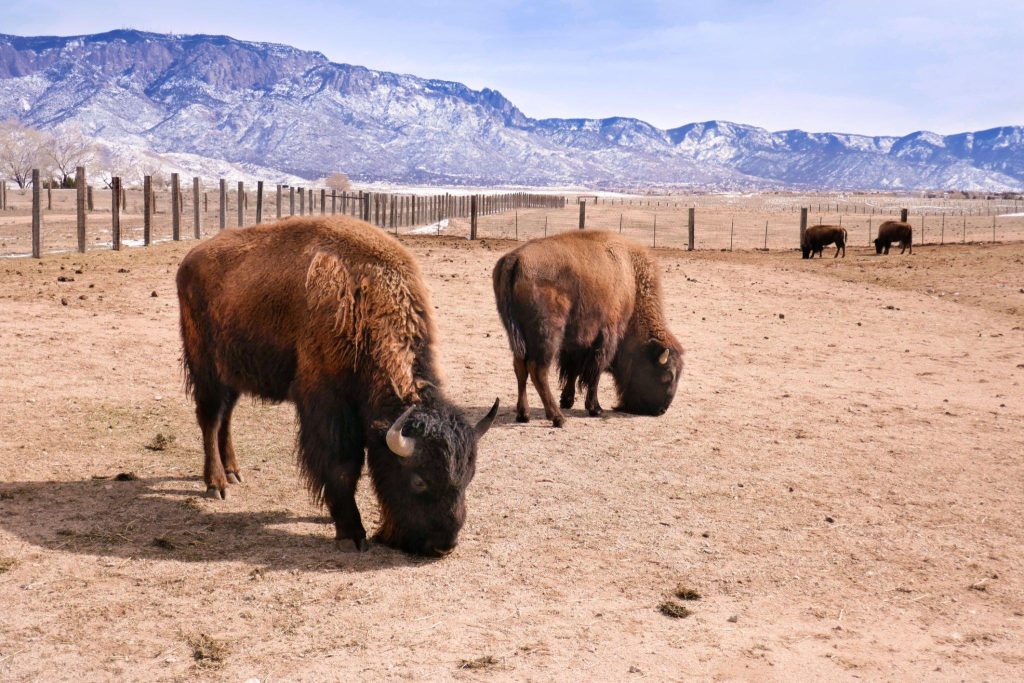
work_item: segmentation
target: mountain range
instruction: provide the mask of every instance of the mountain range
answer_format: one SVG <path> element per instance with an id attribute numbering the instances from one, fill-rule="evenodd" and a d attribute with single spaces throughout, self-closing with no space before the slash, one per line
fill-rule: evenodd
<path id="1" fill-rule="evenodd" d="M 227 36 L 155 34 L 128 29 L 99 34 L 68 37 L 22 37 L 0 34 L 0 119 L 13 118 L 42 129 L 76 125 L 119 164 L 158 159 L 179 170 L 312 179 L 340 170 L 357 180 L 407 184 L 469 185 L 580 186 L 611 189 L 664 188 L 725 189 L 781 188 L 890 190 L 945 189 L 996 191 L 1024 191 L 1024 126 L 1009 126 L 945 136 L 923 131 L 899 137 L 777 130 L 714 120 L 664 130 L 634 118 L 578 119 L 533 119 L 495 90 L 330 62 L 323 54 L 277 44 L 240 41 Z"/>

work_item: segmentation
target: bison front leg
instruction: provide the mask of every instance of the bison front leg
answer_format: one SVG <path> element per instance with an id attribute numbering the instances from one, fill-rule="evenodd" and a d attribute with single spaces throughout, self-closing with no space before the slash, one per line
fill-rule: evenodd
<path id="1" fill-rule="evenodd" d="M 551 420 L 554 427 L 562 427 L 564 423 L 564 417 L 556 403 L 549 382 L 550 364 L 541 365 L 535 362 L 531 361 L 527 363 L 529 373 L 535 387 L 543 403 L 547 419 Z"/>
<path id="2" fill-rule="evenodd" d="M 327 394 L 307 395 L 297 401 L 300 426 L 300 463 L 310 489 L 316 498 L 321 498 L 328 508 L 336 527 L 336 543 L 340 549 L 364 551 L 369 547 L 359 511 L 355 501 L 355 494 L 364 459 L 364 440 L 361 426 L 349 406 Z"/>

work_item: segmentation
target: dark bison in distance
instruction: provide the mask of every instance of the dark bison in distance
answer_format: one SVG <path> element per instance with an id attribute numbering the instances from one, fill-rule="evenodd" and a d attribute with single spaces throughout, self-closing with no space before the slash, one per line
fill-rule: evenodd
<path id="1" fill-rule="evenodd" d="M 833 258 L 838 257 L 841 250 L 845 259 L 845 244 L 847 240 L 847 231 L 840 226 L 830 225 L 816 225 L 807 228 L 804 233 L 801 247 L 803 259 L 813 258 L 816 252 L 819 257 L 823 257 L 823 247 L 834 243 L 837 247 Z"/>
<path id="2" fill-rule="evenodd" d="M 888 254 L 892 244 L 898 242 L 901 248 L 901 254 L 908 250 L 912 253 L 912 226 L 908 223 L 897 221 L 886 221 L 879 225 L 878 232 L 878 237 L 873 241 L 876 249 L 876 254 Z"/>
<path id="3" fill-rule="evenodd" d="M 683 348 L 667 328 L 661 307 L 660 277 L 657 265 L 646 249 L 610 232 L 581 231 L 533 240 L 503 256 L 494 267 L 493 282 L 498 311 L 508 335 L 518 386 L 517 421 L 529 421 L 526 383 L 529 375 L 542 400 L 546 416 L 558 428 L 565 420 L 559 408 L 568 409 L 574 404 L 577 381 L 586 392 L 585 405 L 591 416 L 601 415 L 597 388 L 602 372 L 610 369 L 615 382 L 621 411 L 657 416 L 665 412 L 673 399 L 683 366 Z M 561 403 L 556 405 L 549 384 L 549 369 L 557 361 L 561 388 Z"/>
<path id="4" fill-rule="evenodd" d="M 228 482 L 242 481 L 230 435 L 231 410 L 242 393 L 275 402 L 294 401 L 299 419 L 299 464 L 312 495 L 330 509 L 340 547 L 369 547 L 354 495 L 365 457 L 381 507 L 382 522 L 376 538 L 382 543 L 416 554 L 443 555 L 454 547 L 465 517 L 465 491 L 475 472 L 477 443 L 495 417 L 498 402 L 475 427 L 443 396 L 433 349 L 435 335 L 429 298 L 416 263 L 400 244 L 380 230 L 353 218 L 291 218 L 274 224 L 225 231 L 194 248 L 182 261 L 177 276 L 186 377 L 202 432 L 205 456 L 204 477 L 210 495 L 224 497 Z"/>

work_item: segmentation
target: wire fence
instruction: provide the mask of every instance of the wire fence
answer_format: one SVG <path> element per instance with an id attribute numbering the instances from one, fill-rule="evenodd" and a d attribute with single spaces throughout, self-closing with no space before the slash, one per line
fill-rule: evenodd
<path id="1" fill-rule="evenodd" d="M 804 195 L 685 195 L 644 197 L 511 193 L 472 195 L 468 193 L 402 194 L 279 185 L 266 189 L 218 179 L 211 183 L 195 178 L 181 186 L 176 176 L 167 184 L 121 188 L 117 203 L 114 188 L 81 185 L 83 189 L 14 189 L 9 182 L 0 181 L 0 256 L 13 257 L 62 251 L 139 246 L 177 239 L 205 238 L 227 227 L 250 225 L 292 215 L 349 214 L 400 235 L 431 235 L 525 240 L 581 228 L 610 230 L 652 247 L 689 248 L 693 210 L 692 248 L 700 250 L 799 249 L 800 209 L 808 209 L 808 224 L 842 225 L 848 232 L 849 246 L 871 245 L 881 221 L 898 220 L 902 209 L 908 211 L 916 245 L 1024 240 L 1024 200 L 1012 197 L 964 198 L 869 195 L 836 196 Z"/>

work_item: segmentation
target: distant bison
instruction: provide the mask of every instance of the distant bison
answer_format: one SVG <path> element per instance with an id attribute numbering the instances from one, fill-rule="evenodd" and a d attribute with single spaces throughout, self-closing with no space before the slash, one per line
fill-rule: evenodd
<path id="1" fill-rule="evenodd" d="M 901 254 L 908 250 L 912 253 L 912 226 L 908 223 L 897 221 L 887 221 L 880 224 L 878 230 L 878 237 L 873 241 L 876 249 L 876 254 L 888 254 L 891 246 L 894 242 L 898 242 L 901 248 Z"/>
<path id="2" fill-rule="evenodd" d="M 804 233 L 801 246 L 803 259 L 813 258 L 816 252 L 822 258 L 824 246 L 835 243 L 836 247 L 834 258 L 839 256 L 840 250 L 845 259 L 845 243 L 847 239 L 847 231 L 840 226 L 830 225 L 816 225 L 807 228 Z"/>
<path id="3" fill-rule="evenodd" d="M 683 349 L 667 327 L 661 308 L 661 290 L 658 266 L 646 249 L 612 233 L 596 231 L 568 233 L 531 241 L 501 257 L 493 270 L 493 282 L 498 311 L 507 333 L 518 384 L 517 421 L 529 421 L 526 383 L 529 375 L 542 400 L 546 416 L 558 428 L 565 420 L 549 388 L 549 367 L 558 362 L 561 390 L 560 408 L 568 409 L 574 404 L 577 381 L 586 391 L 585 405 L 591 417 L 603 413 L 598 400 L 598 385 L 602 372 L 611 370 L 622 411 L 650 415 L 664 414 L 673 399 L 683 366 Z"/>
<path id="4" fill-rule="evenodd" d="M 443 395 L 434 356 L 433 309 L 416 263 L 400 244 L 377 228 L 356 219 L 292 218 L 274 224 L 225 231 L 189 251 L 178 269 L 177 282 L 186 374 L 203 437 L 205 483 L 211 496 L 224 498 L 228 482 L 241 482 L 230 432 L 231 413 L 241 393 L 276 402 L 290 400 L 296 404 L 299 426 L 299 464 L 313 498 L 326 504 L 335 523 L 338 546 L 369 547 L 354 496 L 365 459 L 380 503 L 381 525 L 377 537 L 383 543 L 417 554 L 442 555 L 454 547 L 465 518 L 465 491 L 475 473 L 477 443 L 495 418 L 497 403 L 475 427 Z"/>

